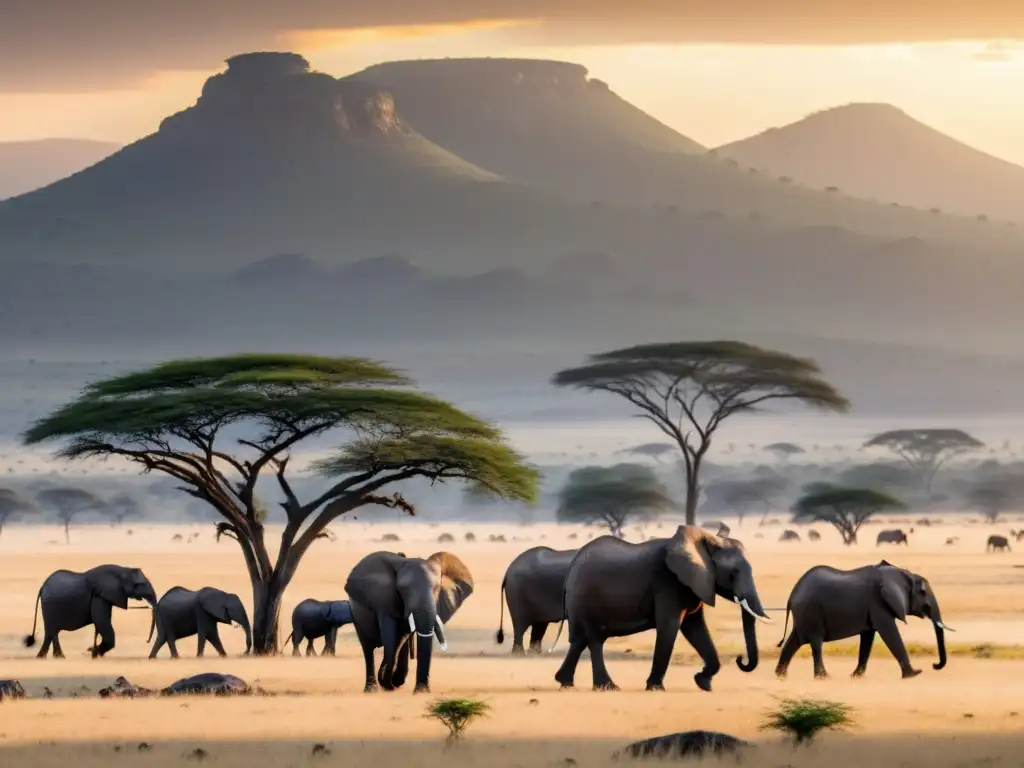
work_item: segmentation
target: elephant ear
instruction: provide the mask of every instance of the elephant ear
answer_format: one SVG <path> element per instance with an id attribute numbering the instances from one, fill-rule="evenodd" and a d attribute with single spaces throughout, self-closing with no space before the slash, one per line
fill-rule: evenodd
<path id="1" fill-rule="evenodd" d="M 714 606 L 716 597 L 714 563 L 708 547 L 721 540 L 696 527 L 690 526 L 679 526 L 676 533 L 669 541 L 666 552 L 666 565 L 676 575 L 680 582 L 691 589 L 702 602 L 710 606 Z"/>
<path id="2" fill-rule="evenodd" d="M 199 591 L 197 598 L 200 606 L 211 616 L 219 621 L 228 620 L 227 597 L 224 593 L 210 589 Z"/>
<path id="3" fill-rule="evenodd" d="M 86 573 L 86 578 L 89 588 L 93 594 L 122 609 L 127 609 L 128 596 L 123 586 L 122 580 L 116 571 L 106 568 L 98 568 Z"/>
<path id="4" fill-rule="evenodd" d="M 402 600 L 397 588 L 397 570 L 407 559 L 392 552 L 373 552 L 364 557 L 352 570 L 345 585 L 345 590 L 350 599 L 373 611 L 401 618 L 403 613 Z"/>
<path id="5" fill-rule="evenodd" d="M 881 591 L 881 597 L 884 603 L 898 620 L 905 622 L 907 613 L 909 608 L 908 595 L 909 586 L 905 577 L 896 568 L 888 569 L 882 570 Z"/>
<path id="6" fill-rule="evenodd" d="M 427 560 L 436 566 L 440 575 L 440 587 L 437 599 L 437 612 L 442 622 L 447 623 L 474 590 L 474 583 L 472 575 L 468 568 L 461 560 L 451 553 L 442 551 L 432 554 Z"/>

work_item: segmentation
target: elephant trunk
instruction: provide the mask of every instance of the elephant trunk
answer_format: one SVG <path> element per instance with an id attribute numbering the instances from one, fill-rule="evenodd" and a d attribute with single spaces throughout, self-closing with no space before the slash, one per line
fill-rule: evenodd
<path id="1" fill-rule="evenodd" d="M 244 611 L 238 621 L 245 633 L 245 655 L 250 655 L 252 648 L 252 636 L 250 623 L 247 616 Z"/>
<path id="2" fill-rule="evenodd" d="M 742 623 L 746 650 L 747 660 L 745 663 L 742 656 L 737 657 L 737 665 L 743 672 L 751 672 L 758 666 L 759 660 L 759 656 L 756 633 L 756 619 L 749 611 L 742 611 Z"/>
<path id="3" fill-rule="evenodd" d="M 436 617 L 431 605 L 431 609 L 421 609 L 414 611 L 410 618 L 410 623 L 415 632 L 416 652 L 416 690 L 428 690 L 433 641 L 435 632 L 435 623 Z M 414 638 L 410 638 L 411 643 Z"/>
<path id="4" fill-rule="evenodd" d="M 934 670 L 941 670 L 946 666 L 947 660 L 947 656 L 944 637 L 944 630 L 938 621 L 934 623 L 938 651 L 939 659 L 938 663 L 932 665 Z"/>

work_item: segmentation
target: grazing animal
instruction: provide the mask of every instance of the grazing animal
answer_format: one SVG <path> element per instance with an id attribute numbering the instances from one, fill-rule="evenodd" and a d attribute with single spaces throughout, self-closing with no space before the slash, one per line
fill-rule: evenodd
<path id="1" fill-rule="evenodd" d="M 45 658 L 52 645 L 55 658 L 64 658 L 58 636 L 60 631 L 73 631 L 92 625 L 101 642 L 89 649 L 93 659 L 115 648 L 115 633 L 110 619 L 113 606 L 126 610 L 128 599 L 142 600 L 150 604 L 153 610 L 158 610 L 154 588 L 141 569 L 109 564 L 98 566 L 84 572 L 61 570 L 53 572 L 43 583 L 38 591 L 32 632 L 24 638 L 24 646 L 31 647 L 35 644 L 39 609 L 41 604 L 44 627 L 43 645 L 36 657 Z"/>
<path id="2" fill-rule="evenodd" d="M 901 544 L 908 545 L 909 543 L 907 534 L 900 529 L 888 529 L 879 532 L 876 539 L 876 547 L 884 543 Z"/>
<path id="3" fill-rule="evenodd" d="M 313 640 L 321 637 L 325 638 L 322 655 L 334 656 L 336 651 L 337 629 L 354 621 L 351 607 L 348 600 L 329 601 L 321 601 L 313 599 L 305 599 L 295 606 L 292 615 L 292 632 L 285 641 L 285 646 L 290 640 L 293 645 L 293 656 L 300 655 L 299 648 L 303 638 L 307 640 L 306 656 L 314 656 Z"/>
<path id="4" fill-rule="evenodd" d="M 947 546 L 951 546 L 956 544 L 959 540 L 959 537 L 951 537 L 947 538 L 945 543 Z"/>
<path id="5" fill-rule="evenodd" d="M 148 658 L 155 658 L 164 645 L 168 646 L 172 658 L 179 658 L 175 642 L 198 634 L 197 657 L 202 657 L 208 640 L 220 656 L 227 656 L 218 633 L 218 624 L 229 624 L 236 625 L 244 630 L 246 642 L 246 654 L 251 653 L 252 641 L 251 628 L 245 608 L 239 596 L 213 587 L 207 587 L 194 591 L 177 585 L 164 594 L 157 605 L 147 642 L 152 641 L 155 629 L 156 638 Z"/>
<path id="6" fill-rule="evenodd" d="M 1007 537 L 1000 535 L 990 535 L 987 541 L 986 547 L 986 551 L 990 552 L 995 551 L 1012 551 Z"/>
<path id="7" fill-rule="evenodd" d="M 914 669 L 895 622 L 904 621 L 908 615 L 931 620 L 935 629 L 939 660 L 932 668 L 939 670 L 946 666 L 945 630 L 951 630 L 943 624 L 937 600 L 928 582 L 922 576 L 894 566 L 884 560 L 877 564 L 845 571 L 827 566 L 814 566 L 800 578 L 789 596 L 783 640 L 778 644 L 782 649 L 775 672 L 778 677 L 786 677 L 790 660 L 804 643 L 811 646 L 815 678 L 827 678 L 822 656 L 822 643 L 860 636 L 859 662 L 852 676 L 859 677 L 864 674 L 876 632 L 900 665 L 903 679 L 920 675 L 920 670 Z M 794 629 L 787 639 L 785 633 L 792 612 Z"/>
<path id="8" fill-rule="evenodd" d="M 820 541 L 821 537 L 820 533 L 812 528 L 808 533 L 808 539 L 813 542 Z"/>
<path id="9" fill-rule="evenodd" d="M 530 629 L 530 653 L 541 653 L 541 643 L 549 624 L 561 622 L 563 618 L 563 591 L 566 574 L 578 550 L 557 550 L 544 546 L 536 546 L 518 555 L 507 568 L 501 586 L 501 613 L 495 642 L 500 645 L 504 640 L 503 620 L 504 606 L 506 600 L 513 630 L 512 655 L 525 655 L 523 641 L 526 630 Z"/>
<path id="10" fill-rule="evenodd" d="M 787 529 L 780 535 L 779 542 L 795 541 L 799 542 L 801 539 L 798 533 L 790 529 Z"/>
<path id="11" fill-rule="evenodd" d="M 691 757 L 698 758 L 711 754 L 716 755 L 736 753 L 741 749 L 752 745 L 748 742 L 720 732 L 697 730 L 699 731 L 687 731 L 654 737 L 629 744 L 613 756 L 617 758 L 621 757 L 644 758 L 686 758 Z"/>
<path id="12" fill-rule="evenodd" d="M 1017 542 L 1024 540 L 1024 530 L 1016 531 L 1011 529 L 1010 534 Z"/>

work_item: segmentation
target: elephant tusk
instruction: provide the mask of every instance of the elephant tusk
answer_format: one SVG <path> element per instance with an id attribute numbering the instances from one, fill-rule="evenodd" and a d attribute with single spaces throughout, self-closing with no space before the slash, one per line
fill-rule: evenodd
<path id="1" fill-rule="evenodd" d="M 937 626 L 945 631 L 953 632 L 957 631 L 945 625 L 941 622 L 935 622 L 936 626 Z"/>
<path id="2" fill-rule="evenodd" d="M 414 619 L 412 614 L 410 613 L 408 618 L 409 622 L 410 632 L 416 632 L 416 628 Z"/>
<path id="3" fill-rule="evenodd" d="M 751 609 L 746 599 L 741 600 L 734 598 L 735 601 L 746 611 L 760 621 L 767 623 L 772 623 L 771 619 L 765 616 L 760 616 Z"/>
<path id="4" fill-rule="evenodd" d="M 445 637 L 444 631 L 445 627 L 440 617 L 435 615 L 435 621 L 436 625 L 440 627 L 441 631 L 441 635 L 437 638 L 440 648 L 443 652 L 447 652 L 447 644 L 446 640 L 442 640 L 441 638 Z M 436 629 L 435 634 L 436 636 Z"/>

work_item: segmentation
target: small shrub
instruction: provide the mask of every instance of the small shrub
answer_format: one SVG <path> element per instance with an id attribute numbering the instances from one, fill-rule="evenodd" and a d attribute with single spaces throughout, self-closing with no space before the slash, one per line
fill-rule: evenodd
<path id="1" fill-rule="evenodd" d="M 468 542 L 475 542 L 476 540 L 475 534 L 471 532 L 467 532 L 465 535 L 465 541 Z"/>
<path id="2" fill-rule="evenodd" d="M 426 716 L 438 720 L 448 728 L 449 734 L 446 741 L 450 744 L 461 739 L 463 732 L 470 722 L 479 717 L 486 715 L 490 708 L 485 702 L 474 699 L 443 699 L 428 705 Z"/>
<path id="3" fill-rule="evenodd" d="M 397 534 L 387 533 L 383 535 L 381 540 L 384 542 L 394 542 L 401 541 Z"/>
<path id="4" fill-rule="evenodd" d="M 821 730 L 841 730 L 853 724 L 850 714 L 851 710 L 847 705 L 834 702 L 806 699 L 784 699 L 778 709 L 766 712 L 766 719 L 760 727 L 763 730 L 777 730 L 792 738 L 795 744 L 804 744 L 810 742 Z"/>
<path id="5" fill-rule="evenodd" d="M 437 538 L 438 543 L 449 543 L 455 541 L 455 537 L 449 533 L 443 533 Z"/>

